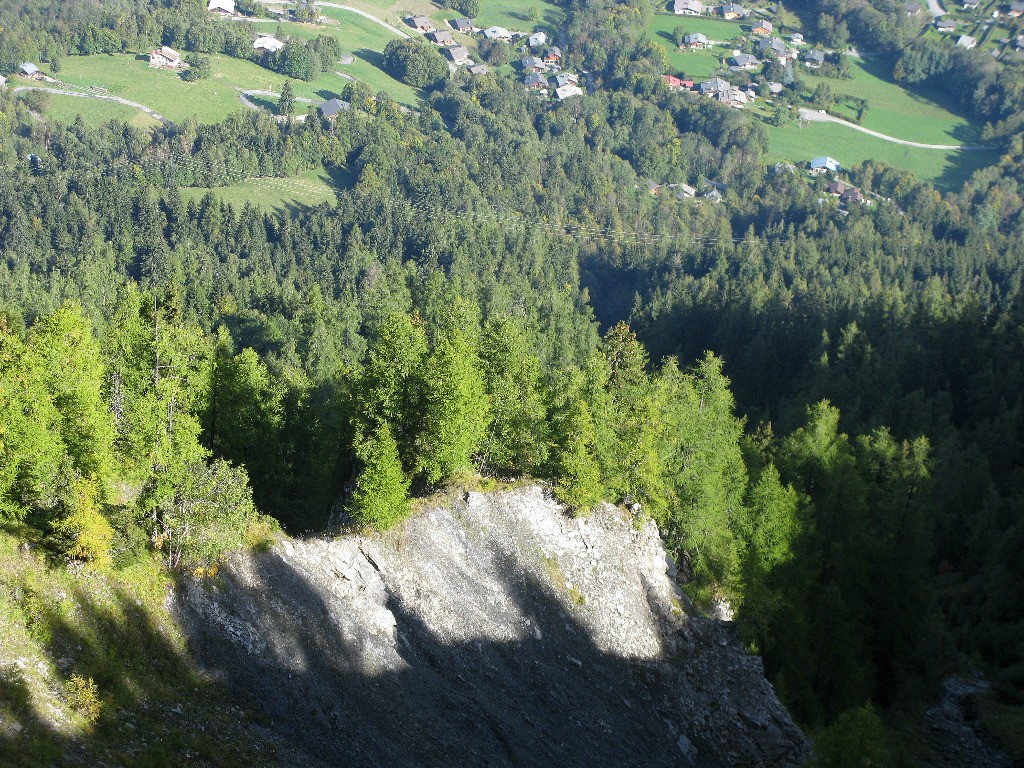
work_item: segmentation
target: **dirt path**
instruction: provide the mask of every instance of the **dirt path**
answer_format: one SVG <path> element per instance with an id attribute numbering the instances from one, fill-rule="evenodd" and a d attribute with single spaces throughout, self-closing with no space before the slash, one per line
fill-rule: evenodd
<path id="1" fill-rule="evenodd" d="M 256 111 L 263 111 L 263 108 L 251 101 L 248 96 L 264 96 L 273 97 L 274 95 L 271 91 L 254 89 L 241 91 L 239 95 L 242 103 L 247 107 Z M 315 100 L 303 97 L 294 97 L 295 103 L 316 104 Z M 307 115 L 303 114 L 301 115 L 292 115 L 292 121 L 301 122 L 305 121 Z M 272 115 L 277 122 L 284 122 L 285 118 L 279 115 Z"/>
<path id="2" fill-rule="evenodd" d="M 12 93 L 36 90 L 49 92 L 79 98 L 106 100 L 139 109 L 165 124 L 171 122 L 152 109 L 140 103 L 117 96 L 87 93 L 40 86 L 19 86 L 12 89 Z"/>
<path id="3" fill-rule="evenodd" d="M 980 150 L 986 148 L 981 146 L 967 145 L 944 145 L 913 142 L 892 137 L 863 127 L 850 122 L 816 110 L 802 108 L 798 111 L 800 119 L 815 122 L 833 122 L 890 142 L 916 148 L 942 150 Z"/>

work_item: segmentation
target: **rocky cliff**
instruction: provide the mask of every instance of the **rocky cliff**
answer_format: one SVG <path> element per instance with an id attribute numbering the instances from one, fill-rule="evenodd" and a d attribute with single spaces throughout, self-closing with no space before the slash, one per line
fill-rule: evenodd
<path id="1" fill-rule="evenodd" d="M 797 766 L 809 747 L 765 679 L 759 659 L 746 653 L 729 626 L 691 612 L 673 580 L 674 571 L 652 522 L 636 525 L 621 510 L 605 505 L 586 518 L 572 518 L 538 486 L 489 494 L 471 493 L 463 500 L 420 510 L 402 529 L 383 536 L 346 536 L 336 540 L 284 540 L 268 553 L 239 555 L 227 562 L 216 579 L 193 583 L 177 598 L 193 651 L 206 669 L 233 688 L 246 706 L 263 713 L 269 729 L 311 765 L 387 766 Z"/>

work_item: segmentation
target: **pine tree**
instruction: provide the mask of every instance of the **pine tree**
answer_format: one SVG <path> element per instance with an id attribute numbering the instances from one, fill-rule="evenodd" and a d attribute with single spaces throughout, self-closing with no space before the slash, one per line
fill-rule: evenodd
<path id="1" fill-rule="evenodd" d="M 362 524 L 382 530 L 389 528 L 409 515 L 410 509 L 408 496 L 410 483 L 402 468 L 397 445 L 386 422 L 376 426 L 371 434 L 356 446 L 356 456 L 362 467 L 353 496 L 350 510 L 353 517 Z"/>
<path id="2" fill-rule="evenodd" d="M 278 102 L 278 114 L 287 118 L 290 118 L 293 112 L 295 103 L 295 96 L 289 79 L 286 79 L 281 91 Z"/>

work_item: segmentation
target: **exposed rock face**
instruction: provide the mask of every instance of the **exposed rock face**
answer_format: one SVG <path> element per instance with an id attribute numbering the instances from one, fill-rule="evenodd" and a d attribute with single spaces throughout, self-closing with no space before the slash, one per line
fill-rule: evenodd
<path id="1" fill-rule="evenodd" d="M 538 487 L 484 495 L 471 492 L 465 502 L 431 508 L 413 517 L 404 529 L 384 537 L 348 536 L 335 541 L 284 541 L 268 554 L 238 556 L 225 564 L 218 585 L 195 583 L 179 600 L 197 658 L 255 708 L 266 712 L 276 733 L 307 754 L 311 764 L 357 766 L 797 766 L 809 747 L 764 678 L 760 660 L 746 653 L 727 625 L 691 614 L 673 581 L 674 570 L 651 521 L 636 528 L 623 512 L 606 505 L 586 519 L 572 519 Z"/>

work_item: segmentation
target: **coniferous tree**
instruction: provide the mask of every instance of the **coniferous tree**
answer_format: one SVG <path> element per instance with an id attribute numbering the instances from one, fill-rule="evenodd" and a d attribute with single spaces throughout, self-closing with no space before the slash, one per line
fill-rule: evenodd
<path id="1" fill-rule="evenodd" d="M 410 511 L 408 496 L 410 483 L 402 468 L 397 445 L 387 424 L 382 422 L 356 446 L 356 456 L 362 467 L 358 477 L 350 508 L 353 518 L 365 525 L 383 530 L 389 528 L 406 517 Z"/>

